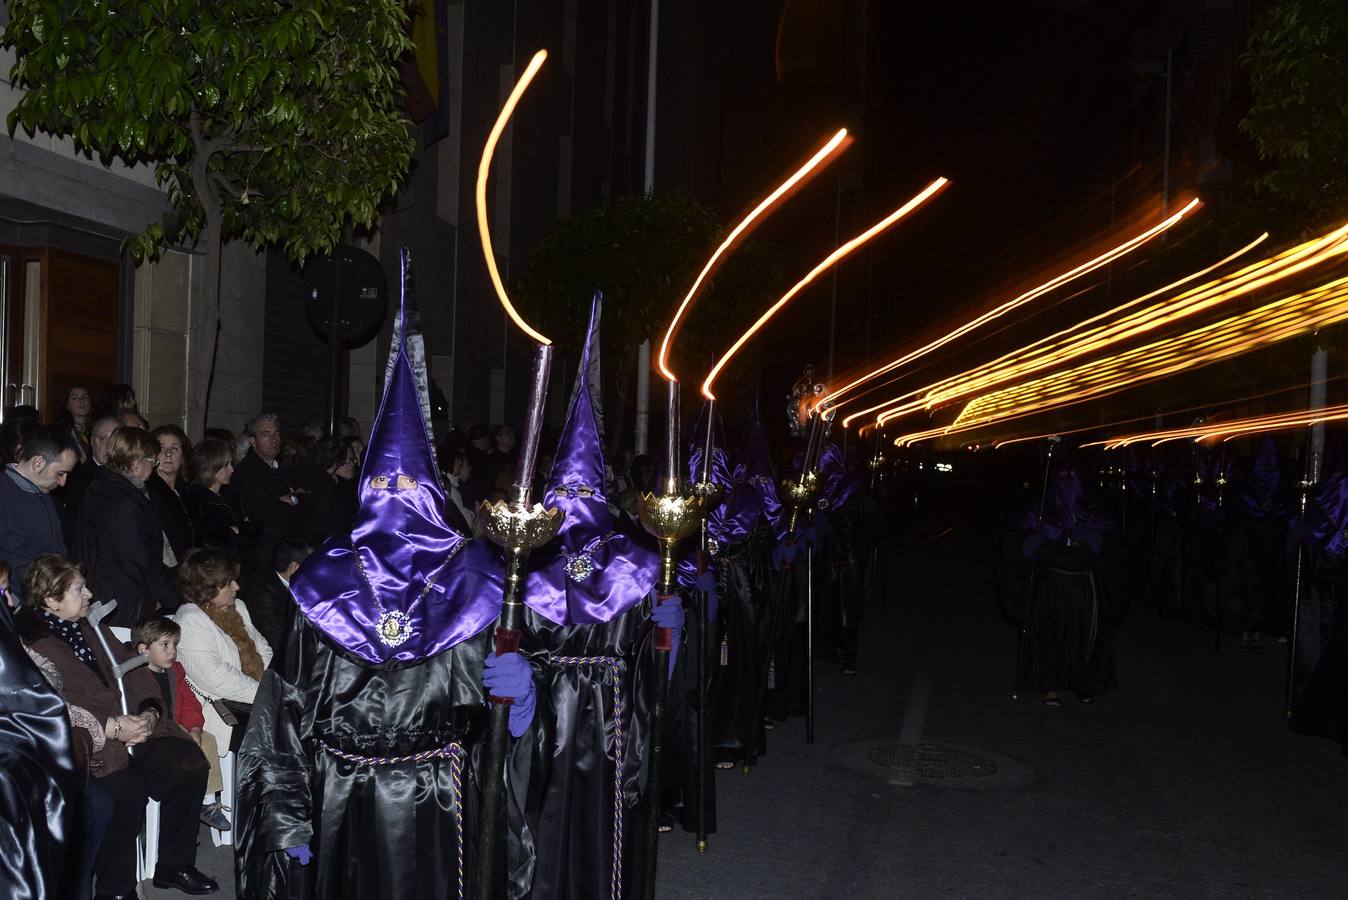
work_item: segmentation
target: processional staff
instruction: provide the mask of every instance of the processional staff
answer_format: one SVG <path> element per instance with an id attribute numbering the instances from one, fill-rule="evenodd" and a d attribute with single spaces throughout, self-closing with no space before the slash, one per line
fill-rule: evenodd
<path id="1" fill-rule="evenodd" d="M 516 469 L 514 487 L 509 501 L 483 502 L 476 515 L 484 532 L 507 552 L 502 610 L 495 632 L 494 645 L 497 656 L 519 651 L 523 619 L 524 564 L 530 551 L 548 542 L 557 532 L 563 519 L 559 511 L 531 502 L 530 498 L 545 403 L 553 348 L 549 339 L 529 326 L 512 306 L 499 274 L 491 245 L 486 208 L 486 192 L 494 149 L 519 100 L 547 57 L 542 49 L 532 59 L 502 109 L 489 136 L 479 166 L 476 188 L 477 221 L 486 265 L 497 294 L 508 316 L 537 344 L 533 356 L 528 407 Z M 492 706 L 483 756 L 481 816 L 479 822 L 479 856 L 474 895 L 481 900 L 494 897 L 497 829 L 502 801 L 511 699 L 491 696 Z"/>

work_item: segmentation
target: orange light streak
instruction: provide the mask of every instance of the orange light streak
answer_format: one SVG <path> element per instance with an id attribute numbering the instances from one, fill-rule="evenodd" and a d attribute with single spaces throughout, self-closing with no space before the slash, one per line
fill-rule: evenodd
<path id="1" fill-rule="evenodd" d="M 1284 340 L 1302 332 L 1348 318 L 1348 278 L 1340 278 L 1308 291 L 1294 294 L 1246 312 L 1179 335 L 975 398 L 962 411 L 954 424 L 961 429 L 979 424 L 1068 405 Z"/>
<path id="2" fill-rule="evenodd" d="M 854 380 L 823 397 L 817 405 L 837 404 L 838 398 L 866 382 L 896 369 L 932 352 L 964 335 L 1049 292 L 1108 264 L 1140 247 L 1176 225 L 1192 212 L 1201 206 L 1201 201 L 1195 198 L 1168 218 L 1095 258 L 1072 269 L 986 312 L 943 336 L 896 359 Z"/>
<path id="3" fill-rule="evenodd" d="M 1123 448 L 1133 443 L 1146 442 L 1153 446 L 1173 440 L 1189 438 L 1199 441 L 1219 438 L 1224 441 L 1255 433 L 1304 427 L 1322 423 L 1348 419 L 1348 404 L 1313 410 L 1302 410 L 1286 413 L 1252 417 L 1220 423 L 1213 423 L 1119 436 L 1084 444 L 1083 447 L 1101 446 L 1108 450 Z"/>
<path id="4" fill-rule="evenodd" d="M 478 231 L 488 272 L 496 293 L 506 312 L 519 328 L 531 338 L 544 345 L 551 344 L 550 339 L 531 327 L 519 314 L 509 299 L 500 275 L 492 248 L 487 211 L 486 195 L 492 159 L 496 146 L 520 99 L 547 58 L 547 50 L 539 50 L 532 59 L 504 104 L 488 137 L 479 163 L 475 194 Z"/>
<path id="5" fill-rule="evenodd" d="M 750 211 L 730 233 L 711 256 L 689 289 L 670 322 L 659 349 L 657 368 L 666 381 L 678 381 L 668 364 L 668 354 L 679 327 L 698 290 L 723 255 L 728 252 L 757 220 L 775 206 L 790 191 L 803 184 L 803 180 L 816 174 L 816 170 L 850 145 L 847 129 L 842 128 L 802 166 Z"/>
<path id="6" fill-rule="evenodd" d="M 716 400 L 712 390 L 715 379 L 743 345 L 757 332 L 761 329 L 772 316 L 819 276 L 848 255 L 896 223 L 929 200 L 948 185 L 948 179 L 939 176 L 913 198 L 865 231 L 838 247 L 787 292 L 756 320 L 719 359 L 706 376 L 701 389 L 702 394 L 709 400 Z"/>

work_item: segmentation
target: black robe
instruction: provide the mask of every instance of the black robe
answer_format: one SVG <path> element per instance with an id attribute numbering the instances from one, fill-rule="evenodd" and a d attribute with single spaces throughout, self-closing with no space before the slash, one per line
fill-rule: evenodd
<path id="1" fill-rule="evenodd" d="M 1109 592 L 1109 581 L 1100 558 L 1084 544 L 1047 539 L 1035 555 L 1030 583 L 1026 588 L 1029 597 L 1017 657 L 1015 688 L 1018 692 L 1044 693 L 1060 690 L 1094 692 L 1114 687 L 1113 632 L 1117 611 Z"/>
<path id="2" fill-rule="evenodd" d="M 0 610 L 0 895 L 9 900 L 62 900 L 82 893 L 74 881 L 80 875 L 82 791 L 73 756 L 71 731 L 66 705 L 27 656 L 8 610 Z"/>
<path id="3" fill-rule="evenodd" d="M 1337 741 L 1348 756 L 1348 588 L 1345 584 L 1344 558 L 1332 556 L 1319 548 L 1308 548 L 1303 559 L 1304 570 L 1293 675 L 1293 701 L 1290 728 L 1299 733 L 1324 737 Z"/>
<path id="4" fill-rule="evenodd" d="M 491 629 L 428 660 L 401 669 L 375 669 L 354 662 L 327 642 L 303 617 L 297 617 L 285 644 L 262 679 L 238 759 L 236 815 L 238 894 L 251 900 L 278 898 L 360 898 L 364 900 L 437 900 L 462 896 L 472 863 L 475 811 L 470 788 L 470 743 L 478 740 L 487 716 L 481 671 Z M 303 868 L 281 851 L 308 843 L 316 858 Z M 425 754 L 426 758 L 372 765 L 370 758 L 399 758 Z"/>
<path id="5" fill-rule="evenodd" d="M 649 743 L 646 725 L 649 691 L 651 626 L 647 601 L 602 624 L 560 626 L 527 609 L 522 649 L 540 675 L 537 742 L 529 764 L 526 808 L 529 833 L 521 843 L 532 856 L 531 898 L 588 898 L 642 896 L 642 851 L 648 812 L 643 769 Z M 522 761 L 513 771 L 522 772 Z"/>
<path id="6" fill-rule="evenodd" d="M 710 724 L 716 761 L 746 764 L 766 748 L 762 706 L 767 674 L 767 656 L 759 645 L 760 592 L 764 579 L 755 577 L 754 561 L 763 555 L 755 551 L 764 538 L 756 531 L 746 542 L 724 550 L 717 560 L 718 616 L 710 648 Z"/>

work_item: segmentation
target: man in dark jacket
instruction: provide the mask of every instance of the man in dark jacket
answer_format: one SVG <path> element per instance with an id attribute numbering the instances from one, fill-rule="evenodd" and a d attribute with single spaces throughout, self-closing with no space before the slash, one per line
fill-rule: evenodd
<path id="1" fill-rule="evenodd" d="M 273 554 L 272 562 L 267 571 L 259 573 L 245 585 L 241 595 L 246 602 L 252 623 L 274 649 L 281 647 L 294 618 L 297 608 L 294 598 L 290 591 L 290 580 L 312 551 L 310 545 L 299 539 L 287 538 L 279 541 Z"/>
<path id="2" fill-rule="evenodd" d="M 64 485 L 77 460 L 77 454 L 69 433 L 61 428 L 41 427 L 23 443 L 18 462 L 9 465 L 0 477 L 0 558 L 9 562 L 11 567 L 11 591 L 17 595 L 25 572 L 34 558 L 47 552 L 65 556 L 67 549 L 63 535 L 58 510 L 50 492 Z"/>
<path id="3" fill-rule="evenodd" d="M 251 556 L 244 561 L 250 572 L 266 573 L 277 543 L 283 538 L 300 536 L 304 518 L 300 503 L 300 495 L 293 490 L 286 475 L 279 466 L 282 441 L 277 417 L 272 414 L 264 414 L 247 421 L 244 432 L 249 438 L 250 449 L 237 466 L 227 489 L 237 497 L 256 534 L 256 541 Z"/>

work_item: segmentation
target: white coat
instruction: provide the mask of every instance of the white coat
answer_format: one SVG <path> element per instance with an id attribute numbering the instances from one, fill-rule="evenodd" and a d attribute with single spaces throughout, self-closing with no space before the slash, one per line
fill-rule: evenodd
<path id="1" fill-rule="evenodd" d="M 242 672 L 239 651 L 233 640 L 195 603 L 183 603 L 174 616 L 182 632 L 177 656 L 184 668 L 189 685 L 201 700 L 205 720 L 204 730 L 214 736 L 221 755 L 228 751 L 233 728 L 223 721 L 210 701 L 220 699 L 252 704 L 259 682 Z M 245 604 L 240 599 L 235 606 L 265 665 L 269 665 L 273 655 L 271 647 L 253 625 Z"/>

